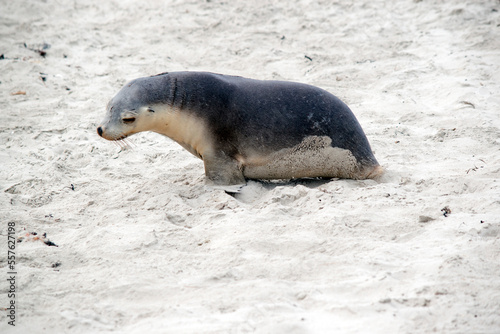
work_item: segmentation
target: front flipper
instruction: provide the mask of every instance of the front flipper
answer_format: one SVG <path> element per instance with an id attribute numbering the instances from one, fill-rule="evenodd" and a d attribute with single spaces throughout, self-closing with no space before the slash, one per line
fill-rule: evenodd
<path id="1" fill-rule="evenodd" d="M 239 194 L 245 186 L 245 184 L 240 184 L 242 185 L 217 185 L 209 186 L 211 189 L 222 190 L 226 192 L 227 194 L 232 195 Z"/>
<path id="2" fill-rule="evenodd" d="M 228 156 L 222 151 L 218 151 L 216 152 L 203 155 L 203 159 L 205 168 L 205 173 L 208 185 L 221 186 L 231 186 L 231 189 L 236 189 L 235 185 L 240 187 L 246 184 L 240 163 L 236 160 Z"/>

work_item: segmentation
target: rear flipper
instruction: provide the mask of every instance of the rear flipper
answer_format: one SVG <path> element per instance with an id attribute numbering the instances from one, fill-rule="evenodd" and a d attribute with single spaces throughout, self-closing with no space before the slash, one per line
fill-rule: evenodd
<path id="1" fill-rule="evenodd" d="M 375 165 L 377 166 L 372 166 L 361 168 L 361 171 L 359 176 L 358 179 L 377 179 L 381 177 L 384 173 L 384 168 L 379 165 Z"/>

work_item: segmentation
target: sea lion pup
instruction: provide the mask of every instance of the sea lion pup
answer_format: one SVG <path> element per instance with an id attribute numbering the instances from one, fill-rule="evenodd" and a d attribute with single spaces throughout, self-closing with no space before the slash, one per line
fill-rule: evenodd
<path id="1" fill-rule="evenodd" d="M 359 123 L 347 105 L 325 90 L 305 84 L 280 81 L 264 81 L 204 72 L 172 72 L 136 79 L 126 84 L 108 104 L 106 117 L 97 129 L 99 135 L 108 140 L 121 140 L 135 133 L 143 131 L 153 131 L 171 138 L 204 162 L 207 184 L 222 186 L 240 186 L 246 184 L 246 179 L 287 179 L 313 177 L 364 179 L 378 177 L 383 171 L 373 154 L 368 141 Z"/>

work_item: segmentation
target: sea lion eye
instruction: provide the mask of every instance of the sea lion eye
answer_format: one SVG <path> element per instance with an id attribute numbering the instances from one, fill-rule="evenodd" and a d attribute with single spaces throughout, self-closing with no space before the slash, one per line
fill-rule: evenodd
<path id="1" fill-rule="evenodd" d="M 128 118 L 123 118 L 122 120 L 125 124 L 129 124 L 134 122 L 135 121 L 135 117 L 126 117 Z"/>
<path id="2" fill-rule="evenodd" d="M 147 112 L 151 112 L 154 113 L 155 111 L 151 108 L 146 109 L 149 111 Z"/>

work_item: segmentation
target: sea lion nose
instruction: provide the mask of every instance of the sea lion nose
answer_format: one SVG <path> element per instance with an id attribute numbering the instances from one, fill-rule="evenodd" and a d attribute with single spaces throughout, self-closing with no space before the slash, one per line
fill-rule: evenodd
<path id="1" fill-rule="evenodd" d="M 101 136 L 102 137 L 103 132 L 102 127 L 98 127 L 97 130 L 97 131 L 100 137 Z"/>

